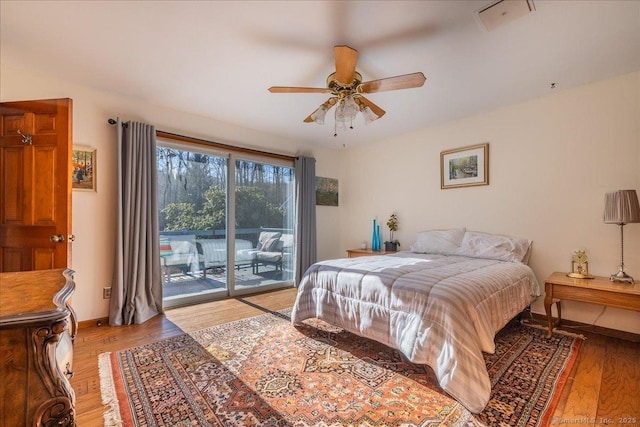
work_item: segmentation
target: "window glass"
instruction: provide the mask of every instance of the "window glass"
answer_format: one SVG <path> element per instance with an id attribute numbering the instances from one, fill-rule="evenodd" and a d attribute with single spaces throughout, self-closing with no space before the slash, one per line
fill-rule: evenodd
<path id="1" fill-rule="evenodd" d="M 160 245 L 164 307 L 184 305 L 241 293 L 288 285 L 292 283 L 295 251 L 293 245 L 295 241 L 293 228 L 295 211 L 294 194 L 294 168 L 266 159 L 236 160 L 233 153 L 227 153 L 196 145 L 159 141 L 157 150 L 158 172 L 158 198 Z M 231 173 L 233 177 L 230 183 L 228 178 Z"/>

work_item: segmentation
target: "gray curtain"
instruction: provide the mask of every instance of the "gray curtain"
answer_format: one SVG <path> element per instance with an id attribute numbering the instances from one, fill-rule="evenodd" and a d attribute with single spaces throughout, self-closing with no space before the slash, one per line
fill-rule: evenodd
<path id="1" fill-rule="evenodd" d="M 317 261 L 316 232 L 316 203 L 315 180 L 315 158 L 307 157 L 297 157 L 295 161 L 296 193 L 297 206 L 296 243 L 296 273 L 295 284 L 298 285 L 302 276 L 311 265 Z"/>
<path id="2" fill-rule="evenodd" d="M 124 125 L 118 117 L 117 121 L 118 143 L 118 190 L 116 252 L 115 268 L 109 314 L 109 325 L 124 325 L 141 323 L 162 312 L 162 290 L 159 248 L 157 197 L 156 133 L 154 126 L 130 121 Z"/>

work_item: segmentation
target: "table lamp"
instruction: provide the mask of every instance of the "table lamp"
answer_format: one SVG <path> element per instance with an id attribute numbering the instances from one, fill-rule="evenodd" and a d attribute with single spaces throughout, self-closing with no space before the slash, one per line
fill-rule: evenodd
<path id="1" fill-rule="evenodd" d="M 635 190 L 620 190 L 618 191 L 605 194 L 605 209 L 603 218 L 605 223 L 610 224 L 616 224 L 620 226 L 621 240 L 621 261 L 618 272 L 610 276 L 611 281 L 628 283 L 633 284 L 635 280 L 624 271 L 624 245 L 623 228 L 625 224 L 632 223 L 640 223 L 640 207 L 637 195 Z"/>

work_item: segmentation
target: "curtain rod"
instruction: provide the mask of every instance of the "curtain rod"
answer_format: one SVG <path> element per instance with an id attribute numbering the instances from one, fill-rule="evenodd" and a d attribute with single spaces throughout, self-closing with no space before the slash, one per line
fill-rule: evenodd
<path id="1" fill-rule="evenodd" d="M 282 160 L 292 161 L 296 159 L 296 157 L 287 155 L 273 153 L 254 149 L 239 147 L 227 144 L 186 136 L 158 130 L 156 130 L 156 136 L 179 141 L 206 145 L 227 150 L 249 154 L 259 155 Z M 117 124 L 116 119 L 109 118 L 107 122 L 111 125 Z M 122 122 L 123 127 L 127 127 L 127 123 Z"/>

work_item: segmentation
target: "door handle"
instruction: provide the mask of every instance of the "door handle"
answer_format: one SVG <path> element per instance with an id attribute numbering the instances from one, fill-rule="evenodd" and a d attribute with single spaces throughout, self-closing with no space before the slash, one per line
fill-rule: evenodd
<path id="1" fill-rule="evenodd" d="M 65 239 L 63 235 L 59 234 L 60 235 L 54 235 L 50 236 L 50 241 L 54 243 L 59 243 L 64 241 Z"/>
<path id="2" fill-rule="evenodd" d="M 76 235 L 71 234 L 68 236 L 68 240 L 71 242 L 74 242 L 76 237 L 74 236 Z"/>
<path id="3" fill-rule="evenodd" d="M 22 138 L 22 143 L 24 143 L 26 145 L 32 145 L 32 136 L 34 135 L 28 134 L 23 134 L 18 128 L 17 132 Z"/>

